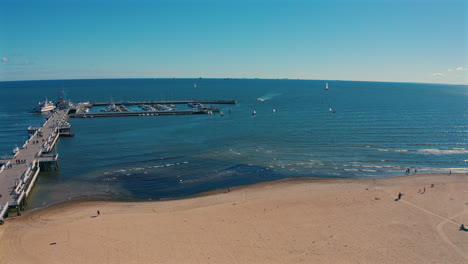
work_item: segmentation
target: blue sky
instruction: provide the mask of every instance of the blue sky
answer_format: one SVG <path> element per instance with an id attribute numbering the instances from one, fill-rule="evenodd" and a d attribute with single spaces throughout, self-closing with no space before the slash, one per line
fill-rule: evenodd
<path id="1" fill-rule="evenodd" d="M 300 1 L 252 0 L 223 1 L 219 0 L 111 1 L 65 0 L 0 0 L 0 81 L 17 80 L 104 78 L 189 77 L 288 78 L 442 83 L 468 84 L 468 2 L 461 0 L 316 0 Z"/>

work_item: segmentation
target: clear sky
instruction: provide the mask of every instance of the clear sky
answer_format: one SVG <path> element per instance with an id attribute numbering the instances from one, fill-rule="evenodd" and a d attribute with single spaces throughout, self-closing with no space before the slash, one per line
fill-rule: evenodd
<path id="1" fill-rule="evenodd" d="M 0 0 L 0 81 L 13 80 L 162 77 L 265 78 L 284 78 L 413 82 L 468 84 L 468 0 L 283 0 L 237 0 L 233 1 L 213 0 L 154 0 L 150 1 L 94 0 Z"/>

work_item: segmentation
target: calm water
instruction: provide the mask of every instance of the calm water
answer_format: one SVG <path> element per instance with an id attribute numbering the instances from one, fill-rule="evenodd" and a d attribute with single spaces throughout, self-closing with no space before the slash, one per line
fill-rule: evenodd
<path id="1" fill-rule="evenodd" d="M 183 99 L 236 99 L 239 104 L 220 106 L 226 116 L 214 115 L 70 119 L 75 138 L 61 138 L 56 148 L 60 156 L 60 167 L 58 171 L 43 172 L 29 200 L 31 207 L 38 207 L 82 195 L 110 195 L 115 198 L 166 199 L 186 196 L 209 190 L 289 177 L 325 176 L 330 177 L 378 177 L 404 174 L 406 167 L 416 168 L 420 171 L 438 171 L 467 172 L 468 156 L 468 86 L 424 84 L 329 81 L 330 90 L 325 90 L 325 81 L 286 80 L 134 79 L 133 80 L 77 80 L 53 81 L 0 82 L 0 155 L 8 155 L 16 145 L 20 146 L 27 138 L 26 128 L 30 125 L 41 125 L 45 115 L 30 113 L 31 108 L 46 97 L 55 101 L 63 90 L 73 102 L 86 101 L 174 100 Z M 266 98 L 264 102 L 257 102 L 258 97 Z M 252 116 L 254 109 L 258 115 Z"/>

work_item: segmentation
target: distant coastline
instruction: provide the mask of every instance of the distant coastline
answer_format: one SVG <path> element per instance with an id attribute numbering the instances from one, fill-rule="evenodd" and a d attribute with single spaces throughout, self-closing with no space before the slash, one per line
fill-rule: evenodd
<path id="1" fill-rule="evenodd" d="M 101 80 L 175 80 L 198 80 L 202 79 L 211 80 L 273 80 L 305 81 L 322 81 L 345 82 L 359 82 L 382 83 L 393 83 L 402 84 L 406 83 L 411 84 L 421 84 L 444 85 L 468 86 L 468 83 L 444 83 L 422 82 L 400 81 L 392 81 L 370 80 L 361 80 L 331 79 L 314 79 L 292 78 L 253 78 L 231 77 L 202 77 L 204 78 L 196 77 L 182 77 L 178 78 L 170 77 L 123 77 L 121 78 L 76 78 L 54 79 L 39 79 L 17 80 L 0 80 L 0 83 L 23 82 L 31 82 L 54 81 L 77 81 L 94 80 L 92 81 Z"/>

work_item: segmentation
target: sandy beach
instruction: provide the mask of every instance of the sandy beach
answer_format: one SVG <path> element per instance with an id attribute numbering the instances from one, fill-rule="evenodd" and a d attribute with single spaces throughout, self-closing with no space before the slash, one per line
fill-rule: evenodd
<path id="1" fill-rule="evenodd" d="M 461 222 L 468 224 L 468 177 L 464 174 L 422 174 L 380 179 L 290 179 L 219 191 L 193 198 L 169 201 L 141 202 L 68 202 L 39 210 L 23 212 L 22 217 L 10 217 L 0 229 L 0 263 L 234 263 L 468 263 L 468 232 L 459 230 Z M 403 193 L 401 201 L 394 201 L 399 192 Z"/>

